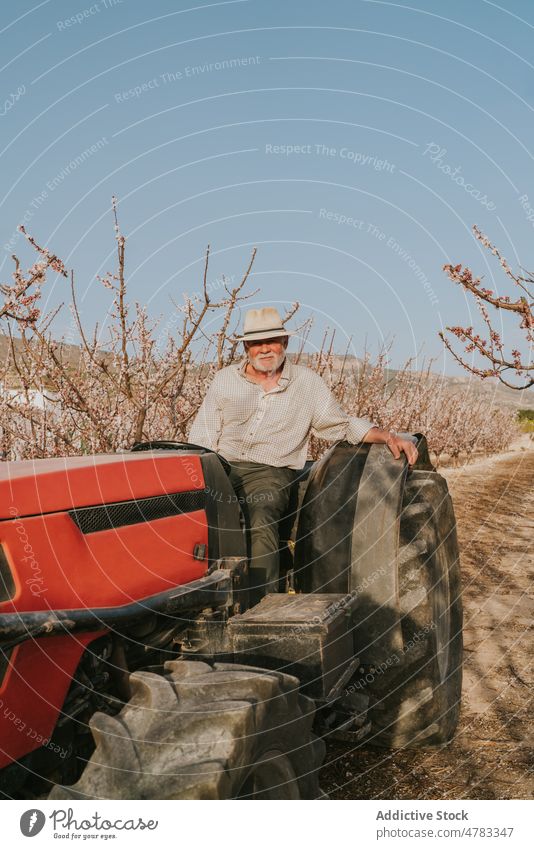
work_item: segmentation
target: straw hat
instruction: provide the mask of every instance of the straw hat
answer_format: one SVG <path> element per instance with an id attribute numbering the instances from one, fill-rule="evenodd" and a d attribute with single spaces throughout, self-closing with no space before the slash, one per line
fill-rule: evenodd
<path id="1" fill-rule="evenodd" d="M 254 341 L 283 336 L 287 337 L 294 334 L 283 326 L 282 320 L 277 310 L 272 307 L 264 307 L 266 308 L 254 309 L 247 311 L 244 322 L 244 331 L 243 336 L 238 337 L 238 341 Z"/>

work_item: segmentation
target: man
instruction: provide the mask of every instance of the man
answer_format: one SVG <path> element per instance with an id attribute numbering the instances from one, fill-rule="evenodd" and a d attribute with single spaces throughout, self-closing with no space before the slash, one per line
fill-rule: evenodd
<path id="1" fill-rule="evenodd" d="M 278 524 L 288 507 L 291 488 L 306 460 L 309 437 L 312 431 L 325 440 L 386 444 L 396 460 L 404 453 L 410 465 L 416 462 L 417 451 L 413 443 L 376 426 L 370 421 L 345 414 L 320 376 L 310 368 L 290 363 L 286 356 L 289 335 L 276 308 L 267 307 L 248 311 L 245 317 L 243 340 L 246 356 L 244 360 L 221 370 L 216 374 L 194 421 L 189 435 L 190 441 L 218 452 L 231 463 L 230 479 L 242 506 L 249 531 L 250 578 L 252 602 L 259 601 L 266 592 L 276 592 L 278 588 L 279 564 Z"/>

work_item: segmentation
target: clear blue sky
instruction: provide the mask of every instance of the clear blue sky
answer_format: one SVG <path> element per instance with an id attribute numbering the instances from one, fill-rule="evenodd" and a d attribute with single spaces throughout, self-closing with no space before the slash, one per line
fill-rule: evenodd
<path id="1" fill-rule="evenodd" d="M 121 225 L 128 238 L 128 268 L 132 298 L 148 304 L 152 315 L 172 315 L 172 300 L 199 289 L 205 245 L 212 247 L 211 279 L 241 274 L 253 245 L 259 246 L 252 285 L 262 287 L 256 304 L 302 302 L 302 315 L 316 315 L 315 344 L 326 326 L 337 328 L 339 350 L 352 335 L 355 354 L 394 336 L 394 363 L 415 354 L 423 344 L 427 356 L 441 353 L 437 332 L 445 324 L 473 323 L 472 306 L 440 270 L 444 262 L 468 262 L 499 290 L 506 282 L 492 258 L 474 241 L 470 229 L 476 222 L 500 247 L 511 263 L 532 267 L 534 227 L 522 196 L 534 207 L 533 115 L 534 99 L 534 3 L 527 0 L 383 2 L 379 0 L 331 0 L 317 4 L 298 0 L 235 0 L 210 3 L 128 0 L 50 0 L 2 5 L 0 129 L 1 137 L 0 278 L 9 278 L 13 250 L 30 259 L 15 228 L 24 219 L 30 232 L 75 267 L 86 322 L 105 321 L 109 295 L 94 278 L 113 266 L 114 241 L 110 208 L 111 194 L 119 196 Z M 69 297 L 64 283 L 56 282 L 46 289 L 50 306 Z M 69 314 L 65 312 L 56 329 L 69 333 Z M 440 365 L 454 374 L 452 362 Z"/>

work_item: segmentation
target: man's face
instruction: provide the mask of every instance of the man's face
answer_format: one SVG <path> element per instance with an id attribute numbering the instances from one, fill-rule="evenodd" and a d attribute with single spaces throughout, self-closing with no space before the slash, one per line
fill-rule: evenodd
<path id="1" fill-rule="evenodd" d="M 288 337 L 275 337 L 262 340 L 245 342 L 245 347 L 249 361 L 255 370 L 265 373 L 275 372 L 283 363 L 288 342 Z"/>

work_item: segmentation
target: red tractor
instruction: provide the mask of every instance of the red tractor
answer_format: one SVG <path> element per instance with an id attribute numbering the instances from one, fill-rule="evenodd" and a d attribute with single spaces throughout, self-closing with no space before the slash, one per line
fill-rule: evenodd
<path id="1" fill-rule="evenodd" d="M 412 470 L 381 446 L 337 444 L 303 476 L 281 535 L 289 591 L 270 594 L 254 607 L 248 605 L 246 528 L 222 458 L 200 447 L 177 443 L 143 443 L 122 454 L 3 463 L 0 470 L 0 792 L 6 798 L 137 798 L 141 799 L 318 798 L 318 772 L 328 738 L 387 747 L 439 745 L 450 740 L 457 724 L 461 689 L 462 621 L 458 553 L 453 509 L 445 481 L 431 466 L 424 437 L 416 436 L 420 459 Z"/>

